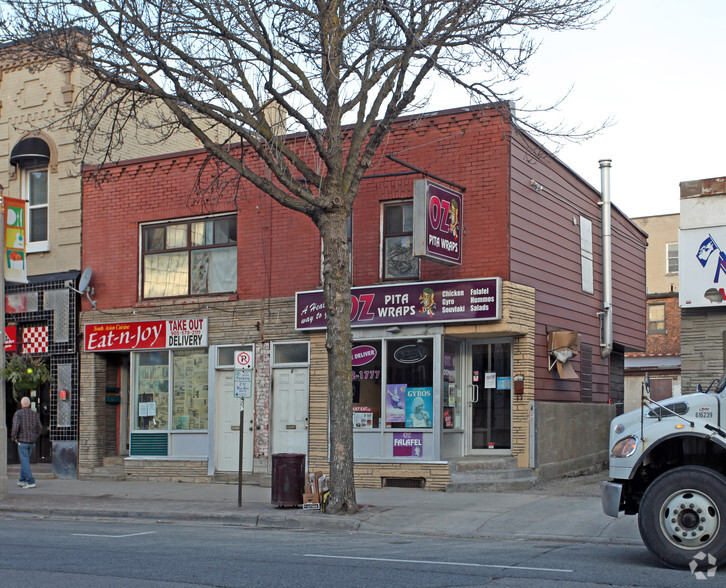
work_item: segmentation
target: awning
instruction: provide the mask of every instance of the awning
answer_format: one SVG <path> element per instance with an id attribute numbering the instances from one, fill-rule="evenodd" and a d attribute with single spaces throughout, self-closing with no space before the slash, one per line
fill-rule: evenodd
<path id="1" fill-rule="evenodd" d="M 40 138 L 36 137 L 32 137 L 23 140 L 14 146 L 10 158 L 10 164 L 22 167 L 37 167 L 47 165 L 50 159 L 50 150 L 46 142 Z"/>

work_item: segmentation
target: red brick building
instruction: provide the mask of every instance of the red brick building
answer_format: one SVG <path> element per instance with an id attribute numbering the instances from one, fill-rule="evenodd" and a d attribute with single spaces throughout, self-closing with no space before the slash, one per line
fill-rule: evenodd
<path id="1" fill-rule="evenodd" d="M 612 208 L 612 345 L 601 339 L 603 296 L 600 194 L 492 108 L 476 106 L 397 120 L 364 180 L 354 208 L 350 235 L 355 303 L 353 374 L 356 482 L 360 487 L 416 483 L 429 488 L 472 488 L 495 480 L 481 468 L 493 463 L 529 484 L 533 473 L 545 476 L 587 469 L 606 460 L 607 425 L 614 411 L 610 401 L 623 399 L 623 351 L 645 349 L 644 234 L 617 209 Z M 108 455 L 124 455 L 125 475 L 138 478 L 202 479 L 236 470 L 241 426 L 244 472 L 268 473 L 272 453 L 305 453 L 311 469 L 328 469 L 325 336 L 319 303 L 321 246 L 319 234 L 310 219 L 283 208 L 246 182 L 227 184 L 224 193 L 204 190 L 212 178 L 200 151 L 124 162 L 106 169 L 107 181 L 97 183 L 88 169 L 84 186 L 83 265 L 93 267 L 96 309 L 84 308 L 80 475 L 92 474 Z M 575 356 L 557 363 L 557 341 L 567 341 Z M 251 371 L 237 371 L 241 351 Z M 287 139 L 303 146 L 307 137 L 295 134 Z M 238 394 L 246 397 L 241 424 Z"/>

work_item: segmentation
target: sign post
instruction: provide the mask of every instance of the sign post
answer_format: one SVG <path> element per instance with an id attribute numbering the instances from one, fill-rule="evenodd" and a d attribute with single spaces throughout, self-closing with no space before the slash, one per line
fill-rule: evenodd
<path id="1" fill-rule="evenodd" d="M 237 485 L 237 507 L 242 509 L 242 453 L 244 433 L 243 429 L 244 425 L 245 399 L 240 397 L 239 402 L 239 475 Z"/>
<path id="2" fill-rule="evenodd" d="M 234 352 L 234 397 L 240 399 L 239 444 L 238 487 L 238 507 L 241 508 L 242 502 L 243 462 L 244 408 L 244 398 L 252 398 L 253 377 L 254 365 L 252 351 L 240 350 Z"/>

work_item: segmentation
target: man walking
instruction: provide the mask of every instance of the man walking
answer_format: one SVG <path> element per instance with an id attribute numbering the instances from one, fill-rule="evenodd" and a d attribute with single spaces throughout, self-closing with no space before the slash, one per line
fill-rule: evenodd
<path id="1" fill-rule="evenodd" d="M 20 476 L 18 484 L 21 488 L 27 489 L 36 487 L 35 481 L 32 474 L 30 464 L 30 456 L 34 445 L 42 430 L 42 426 L 37 412 L 30 409 L 30 399 L 24 396 L 21 400 L 21 409 L 14 413 L 11 432 L 11 438 L 18 446 L 18 452 L 21 466 L 20 471 Z"/>

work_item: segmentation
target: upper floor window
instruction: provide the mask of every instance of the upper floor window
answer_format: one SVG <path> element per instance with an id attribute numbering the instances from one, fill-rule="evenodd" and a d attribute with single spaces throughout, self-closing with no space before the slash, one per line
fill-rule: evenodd
<path id="1" fill-rule="evenodd" d="M 419 278 L 419 260 L 413 254 L 413 200 L 383 204 L 383 249 L 382 253 L 383 265 L 382 271 L 384 279 Z"/>
<path id="2" fill-rule="evenodd" d="M 661 334 L 666 332 L 665 319 L 665 304 L 661 303 L 648 304 L 648 334 Z"/>
<path id="3" fill-rule="evenodd" d="M 48 241 L 48 168 L 41 169 L 23 170 L 22 176 L 23 194 L 23 199 L 27 200 L 28 204 L 29 219 L 28 242 L 29 246 Z"/>
<path id="4" fill-rule="evenodd" d="M 237 222 L 236 215 L 224 216 L 142 226 L 142 298 L 172 297 L 237 291 Z"/>
<path id="5" fill-rule="evenodd" d="M 677 274 L 679 271 L 679 254 L 678 243 L 670 243 L 666 245 L 666 252 L 667 256 L 666 263 L 666 270 L 668 274 Z"/>
<path id="6" fill-rule="evenodd" d="M 19 142 L 12 150 L 10 162 L 18 168 L 19 173 L 21 198 L 28 202 L 28 217 L 26 250 L 29 252 L 49 250 L 49 198 L 48 165 L 50 158 L 50 150 L 46 142 L 38 137 L 30 137 Z"/>

